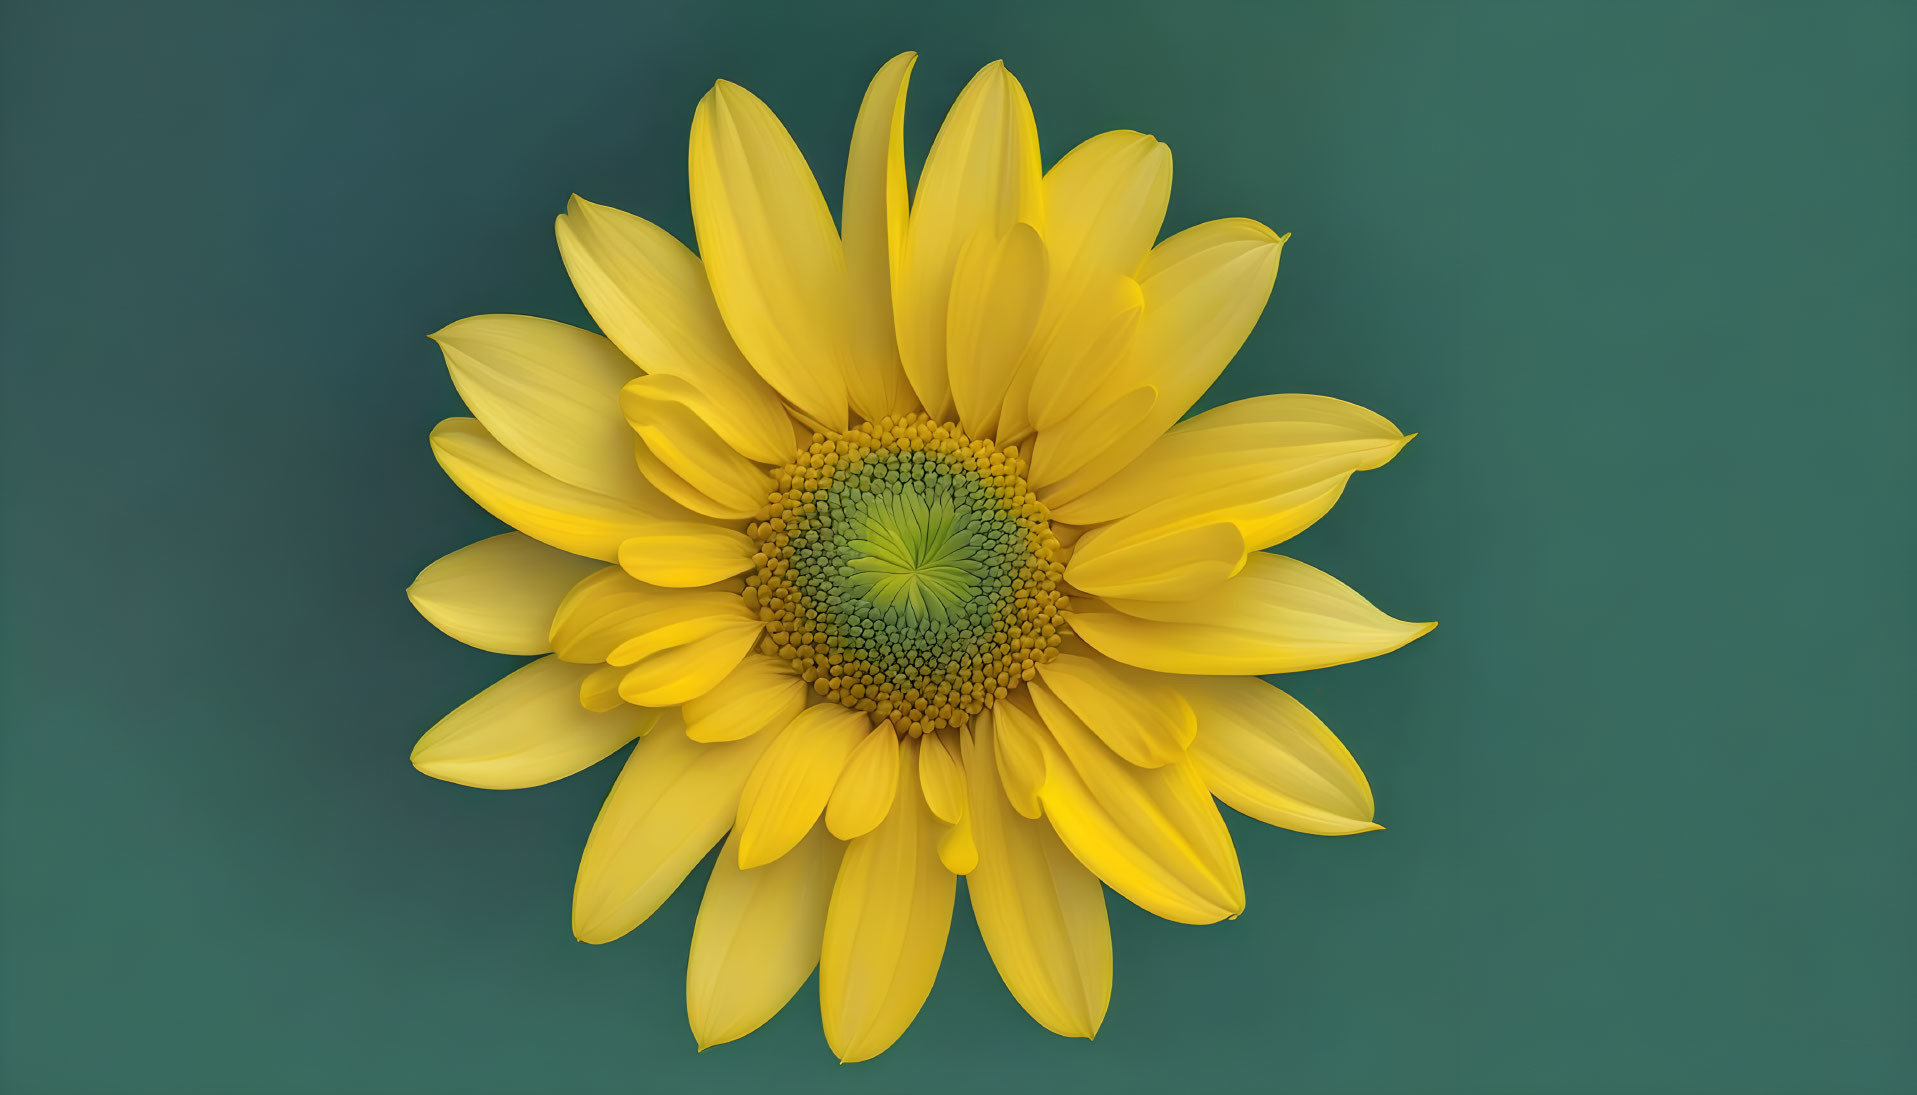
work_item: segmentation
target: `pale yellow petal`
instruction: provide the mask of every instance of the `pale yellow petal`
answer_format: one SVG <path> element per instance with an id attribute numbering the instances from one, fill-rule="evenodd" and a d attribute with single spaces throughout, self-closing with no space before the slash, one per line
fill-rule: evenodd
<path id="1" fill-rule="evenodd" d="M 624 571 L 642 581 L 658 586 L 689 587 L 708 585 L 751 569 L 755 543 L 738 530 L 698 521 L 660 522 L 644 532 L 621 542 L 617 558 Z"/>
<path id="2" fill-rule="evenodd" d="M 1297 560 L 1262 552 L 1250 554 L 1241 573 L 1192 600 L 1092 602 L 1067 617 L 1072 629 L 1093 648 L 1119 662 L 1161 672 L 1201 674 L 1267 674 L 1320 668 L 1369 658 L 1394 650 L 1431 630 L 1436 624 L 1403 622 L 1386 615 L 1341 582 Z"/>
<path id="3" fill-rule="evenodd" d="M 518 315 L 481 315 L 457 321 L 431 336 L 441 347 L 452 379 L 463 401 L 491 436 L 533 467 L 565 483 L 607 496 L 645 498 L 651 495 L 632 458 L 630 438 L 617 404 L 620 387 L 639 374 L 633 363 L 603 336 L 550 320 Z"/>
<path id="4" fill-rule="evenodd" d="M 574 891 L 573 928 L 576 937 L 588 943 L 608 943 L 637 927 L 664 902 L 733 823 L 739 791 L 772 736 L 759 735 L 735 742 L 702 745 L 686 738 L 678 713 L 670 712 L 636 746 L 601 809 L 584 849 Z"/>
<path id="5" fill-rule="evenodd" d="M 1372 792 L 1362 771 L 1343 744 L 1316 716 L 1282 690 L 1256 677 L 1181 677 L 1173 680 L 1198 713 L 1199 733 L 1190 752 L 1212 793 L 1234 809 L 1271 824 L 1318 835 L 1343 835 L 1376 830 Z"/>
<path id="6" fill-rule="evenodd" d="M 975 437 L 987 436 L 995 426 L 1003 399 L 1039 316 L 1046 282 L 1046 254 L 1037 231 L 1020 221 L 1001 236 L 982 228 L 962 250 L 953 276 L 947 324 L 947 356 L 951 396 L 962 425 Z"/>
<path id="7" fill-rule="evenodd" d="M 573 196 L 555 225 L 561 254 L 579 296 L 605 336 L 646 373 L 678 377 L 692 389 L 691 406 L 735 450 L 762 463 L 779 463 L 794 453 L 784 401 L 755 372 L 734 344 L 721 318 L 700 259 L 668 232 L 638 217 Z"/>
<path id="8" fill-rule="evenodd" d="M 1063 653 L 1038 668 L 1041 681 L 1030 686 L 1035 703 L 1048 725 L 1055 722 L 1053 708 L 1062 703 L 1114 751 L 1134 765 L 1154 768 L 1182 760 L 1198 728 L 1191 705 L 1162 678 L 1102 659 Z"/>
<path id="9" fill-rule="evenodd" d="M 1053 705 L 1044 711 L 1046 725 L 1062 757 L 1049 762 L 1041 799 L 1045 815 L 1072 854 L 1114 890 L 1153 914 L 1184 923 L 1205 924 L 1237 915 L 1244 908 L 1244 890 L 1235 848 L 1205 784 L 1189 758 L 1153 769 L 1134 766 L 1112 751 L 1072 713 Z"/>
<path id="10" fill-rule="evenodd" d="M 766 105 L 742 87 L 721 80 L 701 101 L 694 116 L 690 150 L 691 208 L 699 245 L 718 305 L 733 338 L 755 369 L 794 406 L 828 428 L 843 429 L 847 423 L 847 391 L 843 369 L 851 349 L 850 297 L 844 253 L 829 209 L 797 145 Z"/>
<path id="11" fill-rule="evenodd" d="M 1093 1038 L 1105 1016 L 1112 988 L 1113 960 L 1109 926 L 1101 883 L 1061 843 L 1048 824 L 1015 814 L 984 757 L 999 747 L 989 717 L 978 720 L 974 758 L 967 758 L 970 823 L 978 862 L 968 875 L 967 888 L 982 938 L 1005 984 L 1026 1011 L 1050 1031 L 1068 1037 Z"/>
<path id="12" fill-rule="evenodd" d="M 885 820 L 869 833 L 850 842 L 839 871 L 827 917 L 819 974 L 821 1011 L 827 1043 L 843 1063 L 871 1059 L 895 1043 L 916 1016 L 932 989 L 947 939 L 957 878 L 939 861 L 936 847 L 941 828 L 916 790 L 907 793 L 917 774 L 916 746 L 908 743 L 899 752 L 901 787 Z"/>
<path id="13" fill-rule="evenodd" d="M 601 665 L 596 667 L 586 666 L 590 671 L 581 682 L 579 688 L 579 702 L 587 710 L 598 712 L 611 711 L 625 705 L 625 701 L 619 696 L 618 687 L 628 670 L 621 666 Z"/>
<path id="14" fill-rule="evenodd" d="M 1079 496 L 1125 467 L 1186 413 L 1223 370 L 1253 329 L 1272 291 L 1284 239 L 1253 220 L 1229 219 L 1204 223 L 1166 239 L 1152 250 L 1136 275 L 1145 301 L 1132 349 L 1108 383 L 1115 388 L 1150 386 L 1158 392 L 1153 406 L 1136 423 L 1110 432 L 1111 443 L 1040 495 L 1049 507 Z"/>
<path id="15" fill-rule="evenodd" d="M 425 619 L 453 638 L 480 649 L 507 654 L 539 654 L 551 651 L 549 631 L 558 603 L 577 582 L 601 567 L 598 562 L 555 549 L 515 531 L 470 544 L 438 560 L 423 570 L 406 590 L 409 600 Z"/>
<path id="16" fill-rule="evenodd" d="M 687 969 L 687 1009 L 689 1024 L 701 1050 L 746 1036 L 772 1018 L 799 990 L 818 963 L 826 913 L 844 846 L 817 826 L 791 851 L 772 864 L 744 871 L 737 864 L 738 830 L 734 830 L 715 861 L 695 923 Z"/>
<path id="17" fill-rule="evenodd" d="M 982 69 L 961 92 L 935 138 L 919 180 L 894 281 L 894 308 L 901 361 L 920 402 L 935 418 L 950 419 L 954 409 L 947 377 L 947 319 L 953 276 L 963 249 L 982 228 L 1001 238 L 1020 220 L 1043 231 L 1042 181 L 1038 137 L 1029 102 L 1017 80 L 997 61 Z"/>
<path id="18" fill-rule="evenodd" d="M 1099 597 L 1157 600 L 1184 600 L 1200 595 L 1239 571 L 1248 551 L 1239 527 L 1226 521 L 1203 524 L 1171 525 L 1115 531 L 1115 526 L 1096 527 L 1083 535 L 1074 545 L 1064 576 L 1074 588 Z"/>
<path id="19" fill-rule="evenodd" d="M 856 120 L 846 168 L 842 210 L 842 234 L 850 297 L 852 359 L 845 375 L 852 408 L 869 421 L 910 413 L 919 406 L 900 363 L 893 323 L 892 277 L 899 258 L 909 211 L 903 142 L 906 90 L 917 55 L 907 51 L 886 62 L 869 85 Z"/>
<path id="20" fill-rule="evenodd" d="M 684 381 L 669 376 L 647 376 L 634 379 L 621 390 L 620 403 L 624 416 L 648 450 L 681 479 L 717 505 L 724 517 L 752 516 L 765 503 L 771 489 L 771 478 L 764 468 L 732 449 L 691 406 L 692 391 Z M 670 484 L 653 484 L 663 490 Z"/>
<path id="21" fill-rule="evenodd" d="M 979 716 L 980 724 L 989 723 L 993 729 L 994 757 L 999 780 L 1012 807 L 1025 818 L 1038 819 L 1042 814 L 1040 795 L 1045 782 L 1048 762 L 1041 738 L 1049 733 L 1034 715 L 1008 699 Z"/>
<path id="22" fill-rule="evenodd" d="M 608 561 L 616 558 L 619 544 L 660 520 L 687 520 L 686 510 L 657 492 L 644 499 L 615 498 L 561 482 L 532 467 L 495 440 L 472 418 L 447 419 L 433 429 L 430 440 L 437 461 L 457 486 L 492 515 L 535 539 L 572 554 Z"/>
<path id="23" fill-rule="evenodd" d="M 709 742 L 737 740 L 769 729 L 782 728 L 804 708 L 809 689 L 787 661 L 762 654 L 748 654 L 724 679 L 702 695 L 683 704 L 688 738 Z"/>
<path id="24" fill-rule="evenodd" d="M 749 869 L 773 862 L 794 847 L 819 820 L 850 755 L 872 729 L 866 714 L 834 703 L 821 703 L 803 710 L 780 732 L 754 769 L 742 792 L 737 817 L 739 867 Z"/>
<path id="25" fill-rule="evenodd" d="M 876 827 L 890 811 L 898 789 L 900 746 L 898 736 L 889 722 L 873 729 L 848 758 L 830 798 L 825 815 L 825 824 L 832 834 L 842 840 L 850 840 L 864 835 Z"/>
<path id="26" fill-rule="evenodd" d="M 1107 551 L 1123 551 L 1138 543 L 1223 520 L 1237 525 L 1249 550 L 1263 550 L 1295 535 L 1329 510 L 1353 472 L 1378 468 L 1394 457 L 1409 439 L 1387 420 L 1353 404 L 1316 395 L 1274 395 L 1242 400 L 1210 410 L 1174 426 L 1125 469 L 1082 496 L 1057 506 L 1053 519 L 1079 525 L 1115 522 L 1099 532 Z"/>
<path id="27" fill-rule="evenodd" d="M 721 504 L 700 491 L 667 465 L 641 440 L 635 437 L 635 462 L 646 479 L 663 495 L 689 513 L 737 527 L 742 525 L 756 514 L 758 510 Z"/>
<path id="28" fill-rule="evenodd" d="M 451 712 L 423 736 L 412 750 L 412 762 L 420 771 L 435 778 L 475 787 L 498 789 L 531 787 L 562 779 L 600 761 L 638 736 L 647 716 L 628 707 L 600 714 L 583 708 L 579 700 L 580 683 L 592 670 L 548 656 L 515 671 Z"/>
<path id="29" fill-rule="evenodd" d="M 965 797 L 964 775 L 954 751 L 958 744 L 955 735 L 934 733 L 920 737 L 918 780 L 928 806 L 935 817 L 948 825 L 957 824 L 963 816 Z"/>

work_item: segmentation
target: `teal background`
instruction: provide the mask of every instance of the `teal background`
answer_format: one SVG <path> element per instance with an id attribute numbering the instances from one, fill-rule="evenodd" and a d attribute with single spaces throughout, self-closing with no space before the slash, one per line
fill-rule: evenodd
<path id="1" fill-rule="evenodd" d="M 1172 3 L 1077 8 L 1023 0 L 946 5 L 6 3 L 0 26 L 0 356 L 4 366 L 4 754 L 0 756 L 0 1089 L 15 1093 L 1249 1091 L 1316 1093 L 1890 1092 L 1917 1089 L 1917 935 L 1913 935 L 1913 288 L 1917 38 L 1910 4 Z M 915 161 L 964 78 L 1003 55 L 1035 100 L 1048 159 L 1106 127 L 1153 131 L 1178 157 L 1169 227 L 1242 214 L 1294 233 L 1265 319 L 1209 403 L 1278 389 L 1348 397 L 1422 435 L 1287 550 L 1346 579 L 1392 613 L 1444 625 L 1400 654 L 1285 682 L 1343 736 L 1370 773 L 1387 833 L 1326 841 L 1233 819 L 1251 900 L 1241 920 L 1201 930 L 1160 922 L 1112 898 L 1118 985 L 1098 1042 L 1061 1041 L 1030 1022 L 998 982 L 962 900 L 938 987 L 910 1033 L 876 1063 L 841 1068 L 823 1045 L 812 988 L 755 1037 L 696 1056 L 683 1017 L 682 966 L 700 886 L 689 885 L 636 934 L 603 949 L 573 942 L 566 911 L 577 852 L 617 761 L 543 790 L 489 794 L 428 781 L 405 763 L 416 735 L 513 663 L 459 647 L 412 615 L 400 590 L 431 559 L 497 528 L 436 471 L 425 433 L 459 407 L 427 332 L 466 314 L 510 310 L 585 322 L 553 248 L 550 223 L 571 191 L 642 213 L 690 239 L 682 156 L 693 103 L 716 76 L 739 80 L 774 104 L 835 195 L 856 102 L 882 60 L 918 48 L 909 133 Z"/>

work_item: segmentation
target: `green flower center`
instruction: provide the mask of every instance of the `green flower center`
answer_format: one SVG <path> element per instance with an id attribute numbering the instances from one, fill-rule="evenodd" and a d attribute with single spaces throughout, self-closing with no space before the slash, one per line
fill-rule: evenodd
<path id="1" fill-rule="evenodd" d="M 957 428 L 914 416 L 815 437 L 813 445 L 777 474 L 777 487 L 749 533 L 762 546 L 745 594 L 767 623 L 766 652 L 789 660 L 820 695 L 893 722 L 899 733 L 916 734 L 963 723 L 1024 682 L 1057 649 L 1064 598 L 1058 586 L 1057 546 L 1042 508 L 1025 484 L 1016 452 L 969 438 Z"/>

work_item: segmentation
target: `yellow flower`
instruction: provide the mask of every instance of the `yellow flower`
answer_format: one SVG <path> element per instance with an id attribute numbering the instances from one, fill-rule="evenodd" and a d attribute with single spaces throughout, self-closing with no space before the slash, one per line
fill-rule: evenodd
<path id="1" fill-rule="evenodd" d="M 423 616 L 454 638 L 488 651 L 541 656 L 458 708 L 420 739 L 411 759 L 423 773 L 470 786 L 515 789 L 565 778 L 638 739 L 586 842 L 573 899 L 574 934 L 591 944 L 613 941 L 641 924 L 721 840 L 690 945 L 687 1014 L 701 1048 L 743 1037 L 777 1013 L 817 966 L 825 1038 L 842 1061 L 868 1060 L 897 1041 L 929 995 L 942 956 L 960 874 L 1001 977 L 1033 1019 L 1063 1036 L 1093 1037 L 1110 1000 L 1112 957 L 1103 886 L 1165 919 L 1200 925 L 1239 915 L 1246 900 L 1234 847 L 1213 798 L 1271 824 L 1322 835 L 1374 830 L 1372 794 L 1351 755 L 1312 713 L 1257 676 L 1345 663 L 1395 650 L 1433 626 L 1397 621 L 1310 565 L 1266 552 L 1327 512 L 1353 472 L 1382 466 L 1409 440 L 1381 416 L 1335 399 L 1291 394 L 1245 399 L 1181 421 L 1250 333 L 1273 285 L 1284 239 L 1250 219 L 1212 220 L 1157 242 L 1172 179 L 1169 149 L 1128 130 L 1092 136 L 1045 171 L 1026 94 L 1000 63 L 978 72 L 947 115 L 909 203 L 901 131 L 911 53 L 883 66 L 866 93 L 852 136 L 839 226 L 790 135 L 757 97 L 722 81 L 697 106 L 690 144 L 691 203 L 700 256 L 648 221 L 574 197 L 556 227 L 563 262 L 602 335 L 527 316 L 462 319 L 435 335 L 471 417 L 436 427 L 432 447 L 453 482 L 513 530 L 433 562 L 408 591 Z"/>

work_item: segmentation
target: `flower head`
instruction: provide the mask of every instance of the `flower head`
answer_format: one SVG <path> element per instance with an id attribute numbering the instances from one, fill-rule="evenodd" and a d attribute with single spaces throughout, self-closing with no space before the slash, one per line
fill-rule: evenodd
<path id="1" fill-rule="evenodd" d="M 874 1057 L 901 1036 L 932 989 L 962 874 L 984 939 L 1013 996 L 1049 1030 L 1090 1038 L 1103 1020 L 1112 981 L 1105 887 L 1161 917 L 1199 925 L 1238 915 L 1246 905 L 1236 854 L 1214 799 L 1269 823 L 1323 835 L 1376 830 L 1364 775 L 1321 721 L 1260 677 L 1385 654 L 1430 629 L 1388 617 L 1326 573 L 1267 551 L 1326 514 L 1354 472 L 1382 466 L 1409 440 L 1383 418 L 1337 399 L 1298 395 L 1257 397 L 1184 418 L 1249 334 L 1272 288 L 1284 239 L 1252 220 L 1214 220 L 1158 241 L 1172 175 L 1169 149 L 1138 132 L 1099 134 L 1044 171 L 1029 102 L 1002 64 L 981 70 L 949 112 L 908 201 L 902 136 L 909 53 L 878 72 L 855 124 L 838 224 L 794 142 L 763 102 L 721 81 L 694 113 L 689 170 L 698 255 L 646 220 L 574 198 L 556 224 L 561 257 L 600 334 L 526 316 L 475 316 L 435 334 L 470 417 L 441 423 L 431 444 L 453 482 L 514 530 L 455 552 L 424 570 L 408 593 L 429 621 L 471 646 L 539 657 L 451 713 L 420 740 L 412 759 L 428 775 L 481 787 L 527 787 L 569 776 L 638 739 L 587 840 L 573 900 L 576 936 L 606 943 L 639 926 L 722 840 L 697 920 L 687 978 L 688 1017 L 701 1047 L 739 1038 L 769 1019 L 818 967 L 825 1036 L 842 1061 Z"/>

